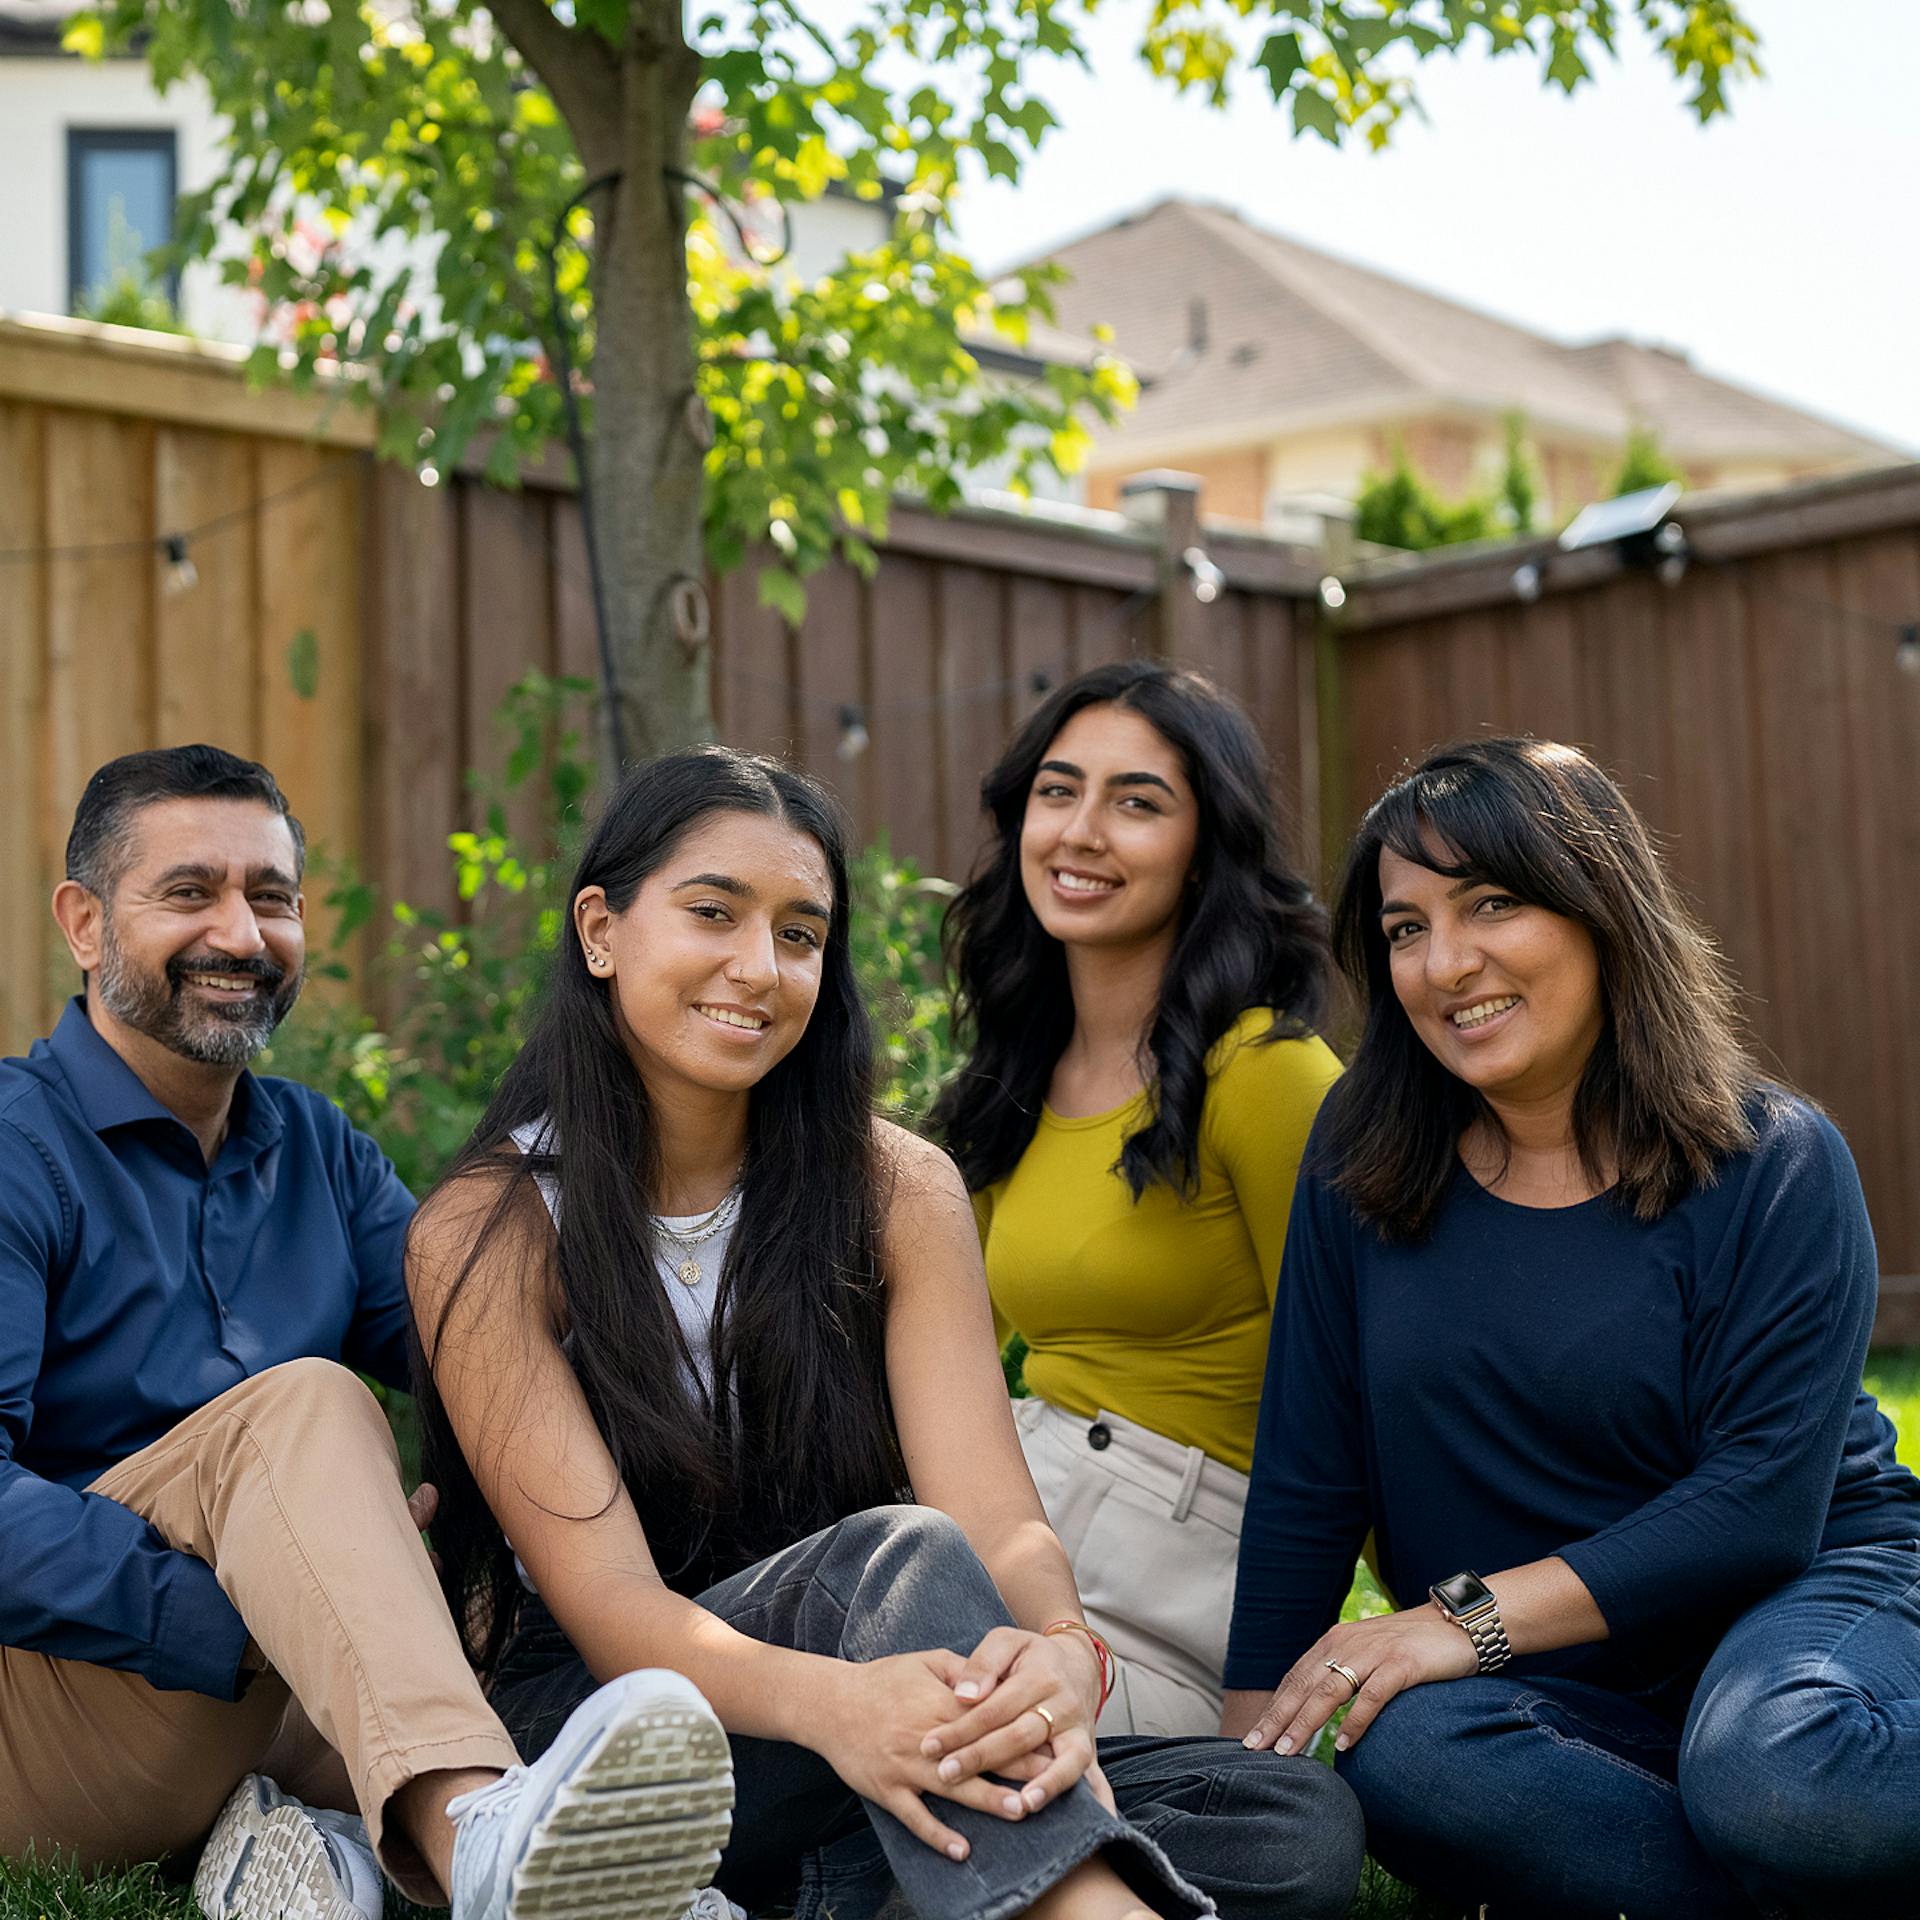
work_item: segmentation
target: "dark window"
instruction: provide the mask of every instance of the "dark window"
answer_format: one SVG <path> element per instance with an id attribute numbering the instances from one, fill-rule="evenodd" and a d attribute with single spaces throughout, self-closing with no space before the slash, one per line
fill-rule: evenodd
<path id="1" fill-rule="evenodd" d="M 177 277 L 156 275 L 147 256 L 172 238 L 176 189 L 176 133 L 171 129 L 70 129 L 68 133 L 68 214 L 69 296 L 72 307 L 95 301 L 125 283 L 177 297 Z"/>

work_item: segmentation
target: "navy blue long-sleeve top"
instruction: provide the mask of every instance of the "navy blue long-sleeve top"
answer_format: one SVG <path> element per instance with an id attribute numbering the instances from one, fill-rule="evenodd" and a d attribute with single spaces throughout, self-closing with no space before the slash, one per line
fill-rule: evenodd
<path id="1" fill-rule="evenodd" d="M 1364 1535 L 1375 1529 L 1383 1581 L 1401 1606 L 1422 1602 L 1431 1583 L 1468 1567 L 1486 1575 L 1558 1554 L 1584 1582 L 1609 1625 L 1610 1641 L 1515 1663 L 1653 1695 L 1690 1683 L 1736 1613 L 1805 1569 L 1820 1547 L 1920 1538 L 1920 1482 L 1895 1462 L 1893 1428 L 1859 1384 L 1877 1296 L 1877 1257 L 1853 1160 L 1834 1126 L 1802 1102 L 1772 1092 L 1753 1104 L 1758 1142 L 1654 1223 L 1638 1221 L 1609 1194 L 1563 1210 L 1530 1209 L 1493 1197 L 1460 1167 L 1427 1239 L 1390 1245 L 1331 1188 L 1314 1142 L 1296 1193 L 1263 1392 L 1226 1669 L 1228 1688 L 1270 1688 L 1337 1618 Z"/>
<path id="2" fill-rule="evenodd" d="M 0 1064 L 0 1644 L 136 1672 L 158 1687 L 235 1698 L 248 1630 L 203 1561 L 171 1548 L 143 1518 L 85 1487 L 225 1390 L 273 1365 L 304 1356 L 341 1360 L 392 1386 L 406 1386 L 408 1310 L 402 1275 L 403 1240 L 414 1202 L 377 1146 L 320 1094 L 280 1079 L 241 1075 L 226 1138 L 210 1168 L 192 1131 L 165 1109 L 88 1021 L 83 1002 L 73 1001 L 50 1039 Z"/>

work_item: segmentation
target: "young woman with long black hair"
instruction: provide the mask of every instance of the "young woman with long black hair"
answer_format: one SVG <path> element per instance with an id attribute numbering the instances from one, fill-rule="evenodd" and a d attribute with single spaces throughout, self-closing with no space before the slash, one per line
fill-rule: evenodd
<path id="1" fill-rule="evenodd" d="M 1031 717 L 982 786 L 996 837 L 947 921 L 958 1030 L 970 1053 L 933 1117 L 974 1195 L 999 1329 L 1026 1339 L 1029 1397 L 1015 1409 L 1028 1461 L 1093 1623 L 1120 1654 L 1120 1687 L 1101 1724 L 1113 1732 L 1204 1733 L 1216 1730 L 1241 1508 L 1296 1165 L 1338 1061 L 1314 1032 L 1330 969 L 1323 915 L 1284 853 L 1262 746 L 1246 714 L 1203 678 L 1148 661 L 1097 667 L 1058 690 Z"/>
<path id="2" fill-rule="evenodd" d="M 1873 1239 L 1848 1147 L 1817 1109 L 1761 1077 L 1738 1036 L 1732 983 L 1618 786 L 1574 748 L 1508 738 L 1439 750 L 1376 802 L 1354 842 L 1336 910 L 1336 945 L 1368 1009 L 1362 1042 L 1315 1130 L 1292 1226 L 1256 1453 L 1233 1624 L 1228 1724 L 1262 1747 L 1297 1750 L 1349 1699 L 1338 1766 L 1360 1794 L 1374 1852 L 1401 1877 L 1497 1919 L 1913 1913 L 1920 1859 L 1920 1483 L 1895 1461 L 1892 1428 L 1860 1386 L 1878 1279 Z M 1398 1613 L 1336 1626 L 1358 1538 L 1371 1523 Z"/>
<path id="3" fill-rule="evenodd" d="M 1008 1411 L 966 1193 L 943 1155 L 872 1116 L 870 1035 L 848 954 L 848 872 L 839 815 L 819 787 L 775 763 L 712 748 L 671 755 L 626 777 L 578 865 L 546 1006 L 471 1142 L 420 1215 L 411 1247 L 429 1474 L 443 1489 L 438 1538 L 449 1594 L 492 1678 L 492 1701 L 526 1753 L 535 1754 L 595 1680 L 645 1666 L 684 1672 L 713 1704 L 733 1743 L 737 1815 L 716 1883 L 734 1901 L 863 1920 L 898 1886 L 930 1920 L 995 1920 L 1027 1909 L 1054 1920 L 1196 1915 L 1213 1895 L 1236 1913 L 1339 1913 L 1358 1872 L 1358 1814 L 1330 1776 L 1218 1742 L 1120 1742 L 1095 1762 L 1092 1731 L 1104 1674 L 1068 1570 L 1024 1469 Z"/>

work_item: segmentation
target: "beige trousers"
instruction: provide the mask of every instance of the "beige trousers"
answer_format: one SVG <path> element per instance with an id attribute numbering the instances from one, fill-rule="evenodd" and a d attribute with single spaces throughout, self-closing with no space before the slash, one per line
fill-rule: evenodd
<path id="1" fill-rule="evenodd" d="M 1208 1735 L 1219 1733 L 1224 1664 L 1248 1478 L 1208 1456 L 1104 1411 L 1090 1420 L 1035 1397 L 1013 1404 L 1025 1456 L 1050 1521 L 1069 1556 L 1088 1621 L 1107 1638 L 1118 1659 L 1118 1681 L 1097 1728 L 1101 1734 Z"/>
<path id="2" fill-rule="evenodd" d="M 443 1898 L 405 1835 L 383 1829 L 389 1798 L 416 1775 L 443 1769 L 510 1767 L 518 1757 L 470 1671 L 404 1497 L 397 1454 L 380 1405 L 352 1372 L 311 1358 L 275 1367 L 238 1385 L 102 1476 L 90 1488 L 144 1516 L 172 1546 L 206 1561 L 247 1625 L 262 1668 L 238 1702 L 155 1688 L 137 1674 L 0 1647 L 0 1856 L 57 1849 L 90 1865 L 122 1864 L 196 1847 L 240 1778 L 261 1770 L 310 1803 L 360 1808 L 387 1872 L 414 1899 Z"/>

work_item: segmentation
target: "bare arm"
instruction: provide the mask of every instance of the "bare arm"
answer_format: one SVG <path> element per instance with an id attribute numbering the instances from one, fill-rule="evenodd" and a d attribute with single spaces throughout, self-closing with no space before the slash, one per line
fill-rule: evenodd
<path id="1" fill-rule="evenodd" d="M 1060 1757 L 1027 1788 L 1033 1807 L 1069 1785 L 1092 1762 L 1092 1727 L 1099 1703 L 1100 1664 L 1085 1634 L 1040 1637 L 1047 1624 L 1083 1618 L 1071 1566 L 1046 1517 L 1021 1450 L 1002 1375 L 973 1209 L 958 1174 L 944 1152 L 886 1125 L 880 1143 L 890 1177 L 884 1248 L 890 1286 L 886 1361 L 898 1432 L 916 1499 L 957 1521 L 1003 1597 L 1018 1629 L 997 1631 L 974 1649 L 963 1678 L 982 1703 L 962 1720 L 929 1736 L 929 1753 L 951 1753 L 952 1777 L 1002 1769 L 1045 1746 Z M 1048 1740 L 1048 1720 L 1031 1709 L 1045 1705 L 1055 1736 Z"/>

